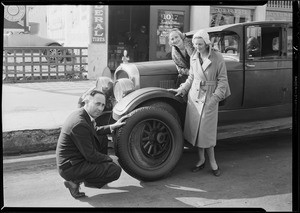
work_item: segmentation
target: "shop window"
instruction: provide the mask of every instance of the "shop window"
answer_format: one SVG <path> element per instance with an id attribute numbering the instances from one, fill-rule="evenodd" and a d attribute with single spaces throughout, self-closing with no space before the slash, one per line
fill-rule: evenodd
<path id="1" fill-rule="evenodd" d="M 239 61 L 240 52 L 239 45 L 239 38 L 237 34 L 236 33 L 232 33 L 224 32 L 225 33 L 220 33 L 211 35 L 212 47 L 218 51 L 222 53 L 223 57 L 228 59 L 230 60 Z"/>
<path id="2" fill-rule="evenodd" d="M 126 49 L 127 53 L 127 57 L 129 58 L 129 62 L 133 62 L 144 61 L 148 60 L 149 32 L 149 20 L 150 6 L 142 6 L 138 5 L 130 6 L 124 6 L 114 5 L 109 7 L 109 18 L 108 57 L 108 66 L 111 70 L 115 70 L 122 62 L 122 58 Z M 143 36 L 141 36 L 141 31 L 143 31 Z"/>
<path id="3" fill-rule="evenodd" d="M 211 7 L 210 24 L 211 27 L 224 25 L 237 23 L 241 23 L 246 22 L 253 21 L 253 10 L 249 9 L 230 8 L 228 7 Z"/>
<path id="4" fill-rule="evenodd" d="M 176 28 L 183 32 L 184 19 L 185 15 L 184 11 L 164 10 L 158 10 L 158 19 L 157 36 L 156 55 L 156 59 L 159 60 L 171 59 L 171 47 L 170 47 L 168 38 L 170 31 L 174 28 Z"/>
<path id="5" fill-rule="evenodd" d="M 280 57 L 282 53 L 281 49 L 282 47 L 281 42 L 282 44 L 281 33 L 281 28 L 279 27 L 267 27 L 251 26 L 247 28 L 247 35 L 246 46 L 247 54 L 248 58 L 256 57 L 260 57 L 264 58 L 269 57 Z"/>

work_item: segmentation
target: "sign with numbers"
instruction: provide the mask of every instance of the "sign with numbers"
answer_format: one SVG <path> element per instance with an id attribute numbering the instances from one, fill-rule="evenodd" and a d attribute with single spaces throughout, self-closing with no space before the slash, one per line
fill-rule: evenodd
<path id="1" fill-rule="evenodd" d="M 161 59 L 168 59 L 167 55 L 170 51 L 171 48 L 168 43 L 168 37 L 170 30 L 174 28 L 178 28 L 181 32 L 183 31 L 184 19 L 184 11 L 166 10 L 158 10 L 158 18 L 157 39 L 157 47 L 156 58 Z"/>

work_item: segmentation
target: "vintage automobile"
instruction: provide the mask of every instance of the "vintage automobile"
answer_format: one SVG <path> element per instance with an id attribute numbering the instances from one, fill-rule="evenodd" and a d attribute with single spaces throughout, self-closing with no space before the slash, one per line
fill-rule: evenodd
<path id="1" fill-rule="evenodd" d="M 60 47 L 64 46 L 55 40 L 43 37 L 37 35 L 36 33 L 36 29 L 31 29 L 30 31 L 15 33 L 10 33 L 4 34 L 4 39 L 3 46 L 5 47 L 52 47 L 54 48 L 50 48 L 42 49 L 42 52 L 45 57 L 45 59 L 51 63 L 56 61 L 61 62 L 65 59 L 61 56 L 64 55 L 63 51 Z M 16 48 L 15 51 L 21 51 L 21 49 L 20 48 Z M 34 24 L 32 28 L 37 27 Z M 65 53 L 69 55 L 69 52 L 68 51 Z M 36 50 L 38 49 L 33 49 Z"/>
<path id="2" fill-rule="evenodd" d="M 128 114 L 131 116 L 126 120 L 126 125 L 119 129 L 113 137 L 114 146 L 119 163 L 126 172 L 135 178 L 146 181 L 153 181 L 164 177 L 172 171 L 178 162 L 183 151 L 184 141 L 182 130 L 185 116 L 186 100 L 181 97 L 175 97 L 173 93 L 167 91 L 166 88 L 174 88 L 177 72 L 174 62 L 169 60 L 134 63 L 123 63 L 115 70 L 113 82 L 113 91 L 115 103 L 112 110 L 114 120 Z M 214 48 L 221 52 L 225 60 L 232 95 L 220 104 L 219 113 L 219 126 L 234 124 L 241 124 L 259 120 L 263 121 L 277 118 L 290 117 L 292 113 L 292 23 L 283 21 L 264 21 L 260 22 L 251 22 L 213 27 L 205 29 L 209 34 Z M 252 51 L 248 41 L 253 36 L 256 40 L 255 51 Z M 186 37 L 191 38 L 194 32 L 188 32 Z"/>

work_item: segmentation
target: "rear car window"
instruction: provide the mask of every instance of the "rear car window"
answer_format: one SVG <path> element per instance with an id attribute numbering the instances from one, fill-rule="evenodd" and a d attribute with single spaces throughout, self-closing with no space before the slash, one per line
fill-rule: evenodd
<path id="1" fill-rule="evenodd" d="M 246 49 L 246 57 L 249 58 L 254 58 L 258 57 L 265 58 L 276 58 L 281 56 L 282 54 L 282 36 L 281 27 L 267 26 L 262 27 L 260 26 L 248 26 L 246 32 L 246 41 L 245 39 L 246 45 L 245 43 Z"/>

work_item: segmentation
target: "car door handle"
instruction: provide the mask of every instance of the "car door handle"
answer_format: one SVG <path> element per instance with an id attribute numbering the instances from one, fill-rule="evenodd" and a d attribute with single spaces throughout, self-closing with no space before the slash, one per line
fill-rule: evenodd
<path id="1" fill-rule="evenodd" d="M 256 66 L 253 64 L 246 64 L 246 66 L 250 68 L 254 68 Z"/>

